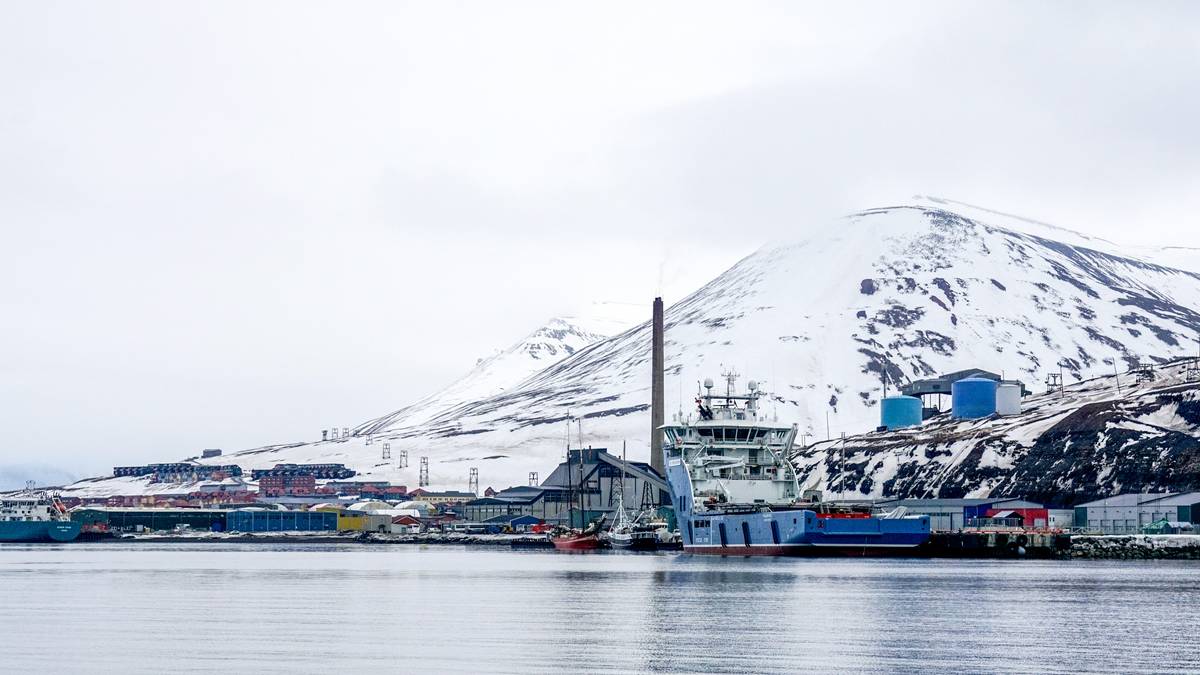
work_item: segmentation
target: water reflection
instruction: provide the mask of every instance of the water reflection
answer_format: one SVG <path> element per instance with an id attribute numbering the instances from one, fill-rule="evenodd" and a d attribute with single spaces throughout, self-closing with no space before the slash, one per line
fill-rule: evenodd
<path id="1" fill-rule="evenodd" d="M 1189 626 L 1200 625 L 1200 566 L 1186 562 L 1044 562 L 715 558 L 665 554 L 560 555 L 553 552 L 312 544 L 266 550 L 260 545 L 113 545 L 1 548 L 0 665 L 4 672 L 63 670 L 119 672 L 244 672 L 385 671 L 465 672 L 662 671 L 793 672 L 801 670 L 877 672 L 1151 672 L 1200 670 L 1200 661 Z"/>

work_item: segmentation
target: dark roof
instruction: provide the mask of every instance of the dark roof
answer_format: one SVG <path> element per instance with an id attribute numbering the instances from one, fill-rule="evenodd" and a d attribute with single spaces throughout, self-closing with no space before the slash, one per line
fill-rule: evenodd
<path id="1" fill-rule="evenodd" d="M 950 498 L 932 498 L 930 499 L 889 499 L 880 501 L 879 503 L 891 505 L 911 507 L 954 507 L 975 506 L 1000 502 L 1009 500 L 991 499 L 963 498 L 954 499 Z"/>
<path id="2" fill-rule="evenodd" d="M 1147 501 L 1156 505 L 1169 506 L 1177 506 L 1181 505 L 1188 506 L 1200 503 L 1200 492 L 1191 492 L 1187 493 L 1177 494 L 1156 498 Z"/>
<path id="3" fill-rule="evenodd" d="M 1004 380 L 1001 375 L 980 369 L 968 369 L 940 375 L 933 378 L 914 380 L 906 384 L 901 385 L 901 393 L 905 395 L 916 396 L 928 394 L 951 394 L 953 382 L 971 377 L 983 378 L 1000 382 L 1004 384 L 1016 384 L 1021 387 L 1022 395 L 1028 395 L 1030 392 L 1021 380 Z"/>
<path id="4" fill-rule="evenodd" d="M 506 504 L 511 503 L 511 500 L 507 500 L 495 497 L 484 497 L 469 501 L 464 504 L 466 506 L 476 506 L 500 504 Z"/>
<path id="5" fill-rule="evenodd" d="M 1096 500 L 1081 504 L 1076 505 L 1076 507 L 1115 507 L 1134 506 L 1149 502 L 1156 501 L 1175 496 L 1175 493 L 1126 493 Z"/>
<path id="6" fill-rule="evenodd" d="M 527 514 L 513 515 L 515 514 L 507 514 L 493 517 L 483 521 L 484 523 L 497 524 L 511 524 L 520 520 L 522 524 L 534 524 L 542 522 L 541 518 Z"/>

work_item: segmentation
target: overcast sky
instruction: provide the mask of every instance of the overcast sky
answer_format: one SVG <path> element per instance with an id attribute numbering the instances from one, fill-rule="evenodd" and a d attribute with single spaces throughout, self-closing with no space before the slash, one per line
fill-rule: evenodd
<path id="1" fill-rule="evenodd" d="M 540 3 L 38 3 L 0 3 L 0 392 L 0 464 L 56 465 L 86 476 L 118 463 L 177 459 L 209 446 L 228 450 L 312 437 L 331 423 L 351 427 L 440 387 L 553 316 L 586 312 L 595 301 L 647 304 L 657 292 L 674 301 L 766 241 L 799 236 L 846 212 L 933 193 L 1129 243 L 1200 246 L 1200 3 Z"/>

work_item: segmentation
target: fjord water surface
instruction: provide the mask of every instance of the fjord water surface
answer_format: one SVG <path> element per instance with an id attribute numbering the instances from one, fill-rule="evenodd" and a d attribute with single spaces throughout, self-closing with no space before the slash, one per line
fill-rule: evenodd
<path id="1" fill-rule="evenodd" d="M 1200 623 L 1200 564 L 1195 562 L 987 561 L 725 558 L 670 554 L 580 554 L 437 546 L 149 544 L 0 545 L 0 672 L 272 673 L 677 671 L 766 672 L 1133 672 L 1200 671 L 1195 629 Z"/>

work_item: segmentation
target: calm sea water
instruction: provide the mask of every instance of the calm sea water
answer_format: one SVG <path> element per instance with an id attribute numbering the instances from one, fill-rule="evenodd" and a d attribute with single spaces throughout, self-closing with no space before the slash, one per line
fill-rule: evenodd
<path id="1" fill-rule="evenodd" d="M 369 673 L 639 671 L 820 672 L 1200 672 L 1200 565 L 1194 562 L 962 561 L 716 558 L 673 554 L 574 554 L 443 547 L 334 545 L 216 545 L 77 544 L 62 546 L 0 546 L 0 673 L 106 672 Z"/>

